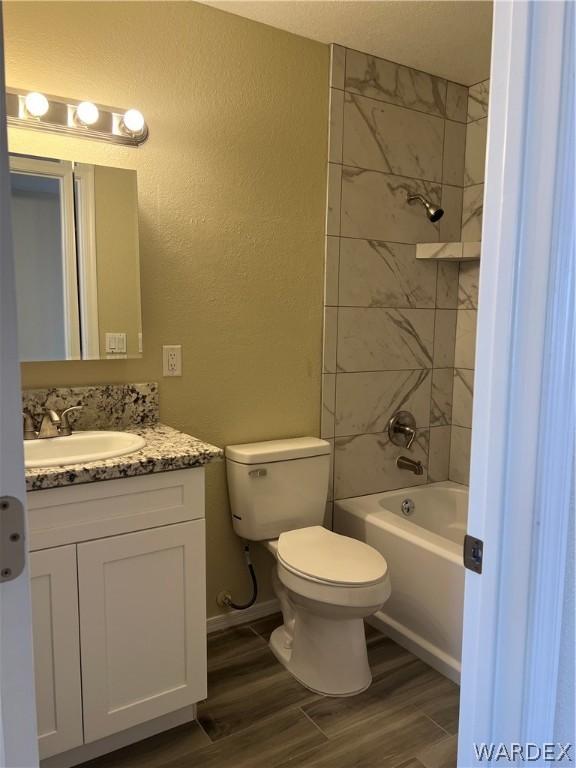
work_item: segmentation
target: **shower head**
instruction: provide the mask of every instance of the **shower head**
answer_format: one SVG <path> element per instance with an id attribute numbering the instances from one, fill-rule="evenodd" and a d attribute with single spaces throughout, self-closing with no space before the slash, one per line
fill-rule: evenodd
<path id="1" fill-rule="evenodd" d="M 435 205 L 421 195 L 407 195 L 407 202 L 411 204 L 412 202 L 416 200 L 422 203 L 426 210 L 426 214 L 431 222 L 437 222 L 444 214 L 444 210 L 440 207 Z"/>

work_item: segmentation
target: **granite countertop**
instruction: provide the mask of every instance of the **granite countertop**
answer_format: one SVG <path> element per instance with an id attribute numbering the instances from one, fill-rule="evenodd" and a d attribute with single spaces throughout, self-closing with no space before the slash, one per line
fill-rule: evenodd
<path id="1" fill-rule="evenodd" d="M 142 436 L 146 441 L 146 445 L 141 450 L 122 456 L 81 464 L 25 469 L 27 491 L 39 490 L 156 473 L 203 466 L 212 461 L 221 459 L 224 453 L 221 449 L 162 424 L 156 423 L 127 428 L 124 431 Z"/>

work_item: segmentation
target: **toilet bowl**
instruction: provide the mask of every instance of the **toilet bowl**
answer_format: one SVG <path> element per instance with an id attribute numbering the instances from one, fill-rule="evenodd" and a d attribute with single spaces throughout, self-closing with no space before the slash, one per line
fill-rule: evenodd
<path id="1" fill-rule="evenodd" d="M 270 647 L 277 658 L 296 679 L 315 692 L 330 696 L 352 696 L 364 690 L 371 684 L 363 620 L 381 608 L 390 595 L 391 587 L 386 561 L 379 552 L 365 543 L 332 532 L 322 526 L 327 494 L 330 459 L 330 444 L 314 437 L 290 439 L 231 446 L 226 449 L 227 472 L 233 524 L 236 533 L 244 539 L 261 542 L 276 558 L 273 583 L 283 613 L 283 624 L 272 632 Z"/>
<path id="2" fill-rule="evenodd" d="M 330 532 L 322 527 L 314 526 L 281 534 L 279 540 L 265 543 L 278 560 L 274 587 L 282 608 L 284 623 L 272 633 L 269 646 L 281 663 L 304 685 L 315 692 L 333 696 L 352 696 L 367 689 L 372 679 L 368 661 L 363 619 L 380 609 L 388 598 L 391 590 L 386 560 L 375 550 L 362 542 Z"/>

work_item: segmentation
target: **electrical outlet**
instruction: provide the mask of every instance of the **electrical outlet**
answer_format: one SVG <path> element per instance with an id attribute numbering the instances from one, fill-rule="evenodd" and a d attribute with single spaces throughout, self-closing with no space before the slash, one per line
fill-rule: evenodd
<path id="1" fill-rule="evenodd" d="M 182 349 L 181 345 L 163 345 L 163 376 L 168 377 L 182 376 Z"/>

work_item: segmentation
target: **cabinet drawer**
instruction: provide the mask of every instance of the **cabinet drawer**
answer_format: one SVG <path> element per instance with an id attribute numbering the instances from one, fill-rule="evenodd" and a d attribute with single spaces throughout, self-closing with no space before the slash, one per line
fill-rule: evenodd
<path id="1" fill-rule="evenodd" d="M 29 547 L 31 551 L 127 533 L 204 517 L 204 468 L 196 468 L 155 474 L 31 492 L 27 494 L 29 534 Z"/>
<path id="2" fill-rule="evenodd" d="M 125 535 L 78 545 L 78 565 L 85 742 L 90 742 L 195 703 L 206 696 L 205 543 L 204 519 Z"/>

